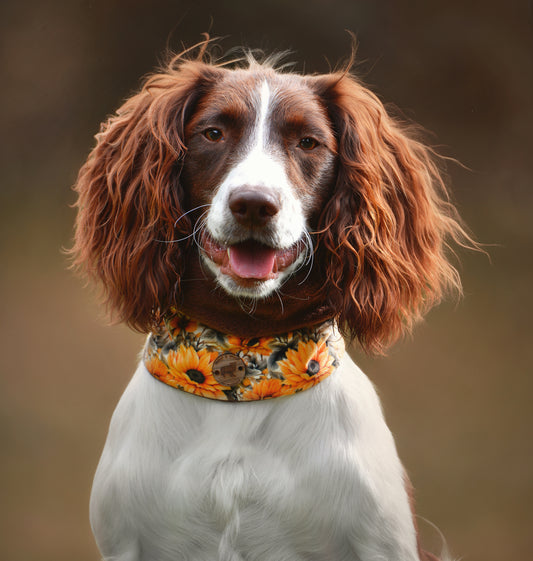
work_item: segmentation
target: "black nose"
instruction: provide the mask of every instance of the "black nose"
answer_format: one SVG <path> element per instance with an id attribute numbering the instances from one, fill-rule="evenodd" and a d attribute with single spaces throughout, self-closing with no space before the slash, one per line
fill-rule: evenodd
<path id="1" fill-rule="evenodd" d="M 263 226 L 273 219 L 280 210 L 280 202 L 279 198 L 271 189 L 260 187 L 244 187 L 236 189 L 230 194 L 228 203 L 231 211 L 237 222 L 248 227 L 256 225 Z"/>

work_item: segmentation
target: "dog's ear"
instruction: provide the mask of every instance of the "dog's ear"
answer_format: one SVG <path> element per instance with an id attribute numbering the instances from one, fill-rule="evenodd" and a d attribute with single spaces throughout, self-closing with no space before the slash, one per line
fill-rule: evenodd
<path id="1" fill-rule="evenodd" d="M 175 242 L 190 235 L 191 225 L 183 209 L 183 195 L 179 177 L 186 148 L 184 144 L 184 126 L 198 99 L 209 85 L 219 77 L 220 69 L 198 62 L 188 61 L 177 65 L 174 60 L 166 70 L 149 76 L 141 90 L 126 101 L 119 110 L 104 123 L 96 137 L 97 143 L 80 171 L 75 188 L 78 194 L 75 242 L 72 252 L 74 264 L 102 282 L 108 303 L 120 320 L 143 332 L 151 327 L 154 311 L 174 305 L 178 293 L 186 243 Z"/>
<path id="2" fill-rule="evenodd" d="M 456 211 L 449 198 L 432 150 L 415 139 L 403 125 L 389 115 L 378 98 L 346 72 L 315 78 L 313 86 L 326 107 L 338 144 L 338 170 L 334 191 L 320 218 L 317 252 L 318 264 L 326 271 L 327 279 L 324 293 L 339 314 L 339 322 L 352 338 L 357 338 L 366 350 L 381 352 L 438 301 L 447 289 L 461 290 L 459 275 L 446 256 L 447 240 L 451 238 L 461 244 L 471 241 L 461 225 Z"/>

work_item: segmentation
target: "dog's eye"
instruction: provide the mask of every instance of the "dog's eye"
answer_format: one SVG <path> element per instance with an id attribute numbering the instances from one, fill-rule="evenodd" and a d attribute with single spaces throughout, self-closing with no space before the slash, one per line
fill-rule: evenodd
<path id="1" fill-rule="evenodd" d="M 307 151 L 315 149 L 319 144 L 319 142 L 315 139 L 311 137 L 303 137 L 299 142 L 299 147 Z"/>
<path id="2" fill-rule="evenodd" d="M 223 132 L 220 129 L 216 128 L 207 128 L 203 133 L 206 138 L 210 141 L 213 142 L 218 142 L 224 138 Z"/>

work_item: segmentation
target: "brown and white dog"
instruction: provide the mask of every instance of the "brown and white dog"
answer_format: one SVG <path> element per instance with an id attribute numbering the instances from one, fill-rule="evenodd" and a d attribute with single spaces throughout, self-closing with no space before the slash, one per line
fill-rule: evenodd
<path id="1" fill-rule="evenodd" d="M 177 312 L 210 329 L 241 340 L 275 336 L 334 322 L 348 338 L 356 338 L 367 351 L 381 352 L 451 288 L 460 289 L 458 275 L 445 256 L 448 239 L 466 239 L 429 149 L 411 136 L 403 125 L 388 115 L 379 99 L 346 71 L 311 76 L 286 73 L 248 57 L 231 67 L 177 57 L 155 74 L 104 125 L 77 181 L 78 208 L 74 261 L 102 281 L 110 304 L 122 321 L 157 338 L 161 321 Z M 348 356 L 326 362 L 332 373 L 303 392 L 235 404 L 194 395 L 211 350 L 196 350 L 202 359 L 186 372 L 192 393 L 161 383 L 142 361 L 115 412 L 93 486 L 90 520 L 102 555 L 108 561 L 342 561 L 423 561 L 437 558 L 420 550 L 410 502 L 407 480 L 373 386 Z M 233 387 L 223 393 L 229 401 L 237 401 Z M 288 360 L 290 343 L 276 359 Z M 277 388 L 284 387 L 283 375 L 275 375 Z"/>

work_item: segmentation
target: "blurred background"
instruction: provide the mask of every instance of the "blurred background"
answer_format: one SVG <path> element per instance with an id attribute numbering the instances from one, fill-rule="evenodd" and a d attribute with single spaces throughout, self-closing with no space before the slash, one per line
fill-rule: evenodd
<path id="1" fill-rule="evenodd" d="M 349 55 L 352 42 L 345 29 L 355 32 L 359 43 L 357 72 L 385 102 L 393 102 L 404 114 L 432 132 L 431 141 L 444 155 L 456 158 L 466 167 L 449 164 L 449 173 L 455 200 L 466 222 L 491 255 L 459 251 L 465 299 L 441 304 L 411 338 L 396 345 L 386 358 L 369 358 L 356 350 L 357 359 L 378 388 L 401 455 L 417 490 L 418 513 L 439 526 L 453 553 L 466 561 L 504 561 L 530 558 L 533 549 L 532 326 L 533 261 L 532 256 L 533 4 L 529 1 L 272 0 L 268 2 L 179 0 L 69 0 L 3 0 L 0 6 L 2 163 L 0 186 L 0 339 L 2 346 L 0 389 L 0 478 L 1 556 L 12 561 L 96 561 L 98 557 L 88 522 L 88 501 L 91 482 L 114 406 L 133 372 L 143 337 L 120 326 L 110 327 L 92 292 L 70 272 L 62 248 L 70 247 L 74 217 L 72 185 L 102 120 L 139 86 L 140 78 L 158 64 L 167 46 L 176 52 L 199 41 L 204 30 L 221 37 L 222 52 L 238 44 L 273 51 L 291 49 L 298 69 L 321 73 Z M 429 524 L 420 521 L 427 544 L 438 550 L 441 538 Z"/>

